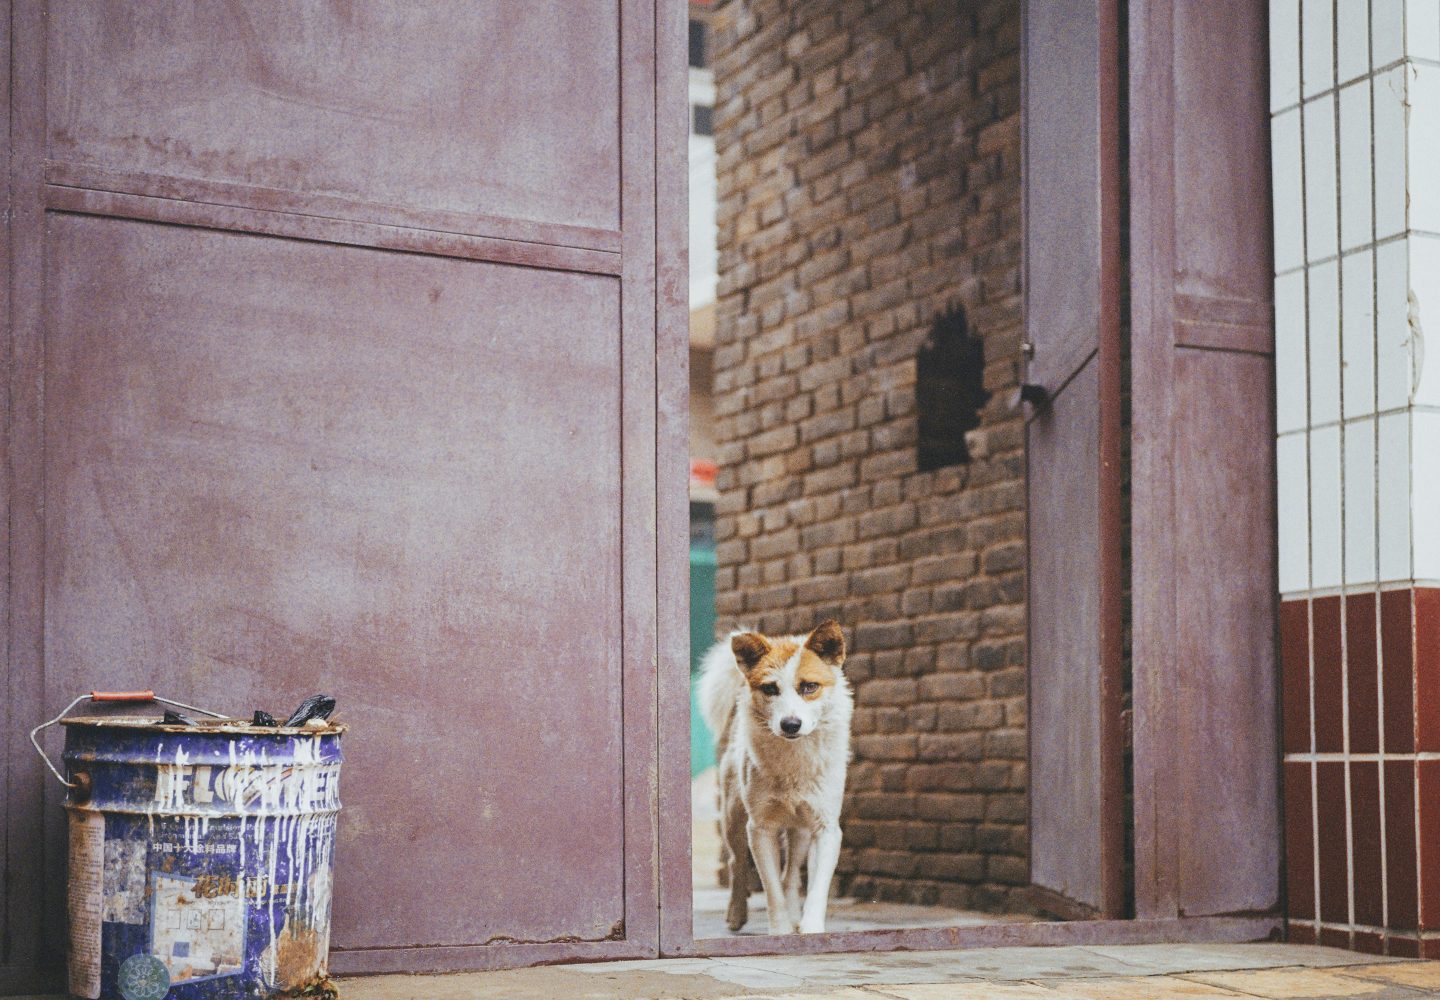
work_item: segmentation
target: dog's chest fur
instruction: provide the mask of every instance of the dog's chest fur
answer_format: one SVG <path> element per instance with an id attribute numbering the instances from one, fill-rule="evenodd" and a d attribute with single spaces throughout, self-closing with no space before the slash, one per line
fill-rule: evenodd
<path id="1" fill-rule="evenodd" d="M 817 828 L 838 823 L 843 799 L 846 769 L 848 762 L 851 707 L 847 690 L 835 691 L 833 703 L 813 735 L 790 743 L 773 737 L 742 707 L 735 717 L 736 732 L 727 749 L 727 761 L 749 816 L 760 826 Z"/>

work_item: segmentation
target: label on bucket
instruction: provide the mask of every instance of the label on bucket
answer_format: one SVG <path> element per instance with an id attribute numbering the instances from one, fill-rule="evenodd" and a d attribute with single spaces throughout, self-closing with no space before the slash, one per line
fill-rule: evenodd
<path id="1" fill-rule="evenodd" d="M 151 875 L 153 916 L 151 953 L 163 964 L 170 982 L 181 983 L 197 979 L 238 974 L 242 971 L 245 941 L 246 911 L 236 879 L 228 875 L 182 876 L 155 870 Z"/>
<path id="2" fill-rule="evenodd" d="M 69 817 L 68 913 L 70 930 L 69 991 L 77 997 L 98 998 L 100 994 L 101 973 L 103 895 L 103 877 L 105 854 L 105 817 L 99 813 L 71 811 Z"/>

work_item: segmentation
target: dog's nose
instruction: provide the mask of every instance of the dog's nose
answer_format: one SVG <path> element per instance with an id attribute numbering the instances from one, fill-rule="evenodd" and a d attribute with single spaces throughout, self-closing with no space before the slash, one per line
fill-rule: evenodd
<path id="1" fill-rule="evenodd" d="M 802 724 L 800 719 L 796 717 L 786 717 L 781 720 L 780 727 L 783 733 L 787 735 L 797 735 L 801 728 Z"/>

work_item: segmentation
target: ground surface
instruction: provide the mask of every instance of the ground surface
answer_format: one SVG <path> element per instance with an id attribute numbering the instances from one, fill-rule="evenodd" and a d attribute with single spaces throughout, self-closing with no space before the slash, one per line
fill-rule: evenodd
<path id="1" fill-rule="evenodd" d="M 714 768 L 697 775 L 692 784 L 692 825 L 693 927 L 696 940 L 735 936 L 724 924 L 730 890 L 717 887 L 717 875 L 720 853 Z M 826 929 L 830 932 L 956 926 L 973 926 L 1035 919 L 1027 916 L 1003 915 L 942 907 L 868 901 L 844 897 L 833 899 L 828 909 Z M 744 936 L 766 934 L 768 925 L 763 892 L 755 892 L 749 898 L 749 920 L 740 933 Z"/>
<path id="2" fill-rule="evenodd" d="M 341 1000 L 657 1000 L 661 998 L 772 998 L 776 1000 L 1143 1000 L 1175 998 L 1363 998 L 1377 1000 L 1440 996 L 1440 962 L 1390 960 L 1319 947 L 1256 944 L 977 949 L 958 951 L 672 960 L 594 964 L 432 977 L 388 976 L 341 982 Z"/>

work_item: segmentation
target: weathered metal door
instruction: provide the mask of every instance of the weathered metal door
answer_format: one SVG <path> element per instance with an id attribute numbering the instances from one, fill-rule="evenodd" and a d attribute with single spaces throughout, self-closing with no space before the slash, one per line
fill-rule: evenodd
<path id="1" fill-rule="evenodd" d="M 654 954 L 658 939 L 655 790 L 657 448 L 675 451 L 684 399 L 682 363 L 657 376 L 657 353 L 683 355 L 683 212 L 657 220 L 657 158 L 683 177 L 683 28 L 656 0 L 589 0 L 583 3 L 240 3 L 210 0 L 137 4 L 15 0 L 7 26 L 9 159 L 7 664 L 2 989 L 35 988 L 58 961 L 64 864 L 59 786 L 46 785 L 21 730 L 82 690 L 144 686 L 234 713 L 283 712 L 317 689 L 334 693 L 349 724 L 331 966 L 341 972 L 479 967 L 570 957 Z M 665 80 L 666 126 L 657 129 L 657 71 Z"/>
<path id="2" fill-rule="evenodd" d="M 1135 910 L 1139 918 L 1274 912 L 1281 902 L 1280 743 L 1277 717 L 1273 313 L 1268 92 L 1267 5 L 1261 0 L 1215 4 L 1166 1 L 1133 6 L 1129 25 L 1132 275 L 1133 523 Z"/>
<path id="3" fill-rule="evenodd" d="M 1025 7 L 1025 71 L 1026 325 L 1031 354 L 1026 381 L 1036 387 L 1027 423 L 1028 549 L 1031 770 L 1031 880 L 1054 893 L 1056 908 L 1113 917 L 1123 916 L 1124 789 L 1120 721 L 1122 707 L 1120 441 L 1120 221 L 1119 58 L 1117 0 L 1064 3 L 1030 0 Z"/>

